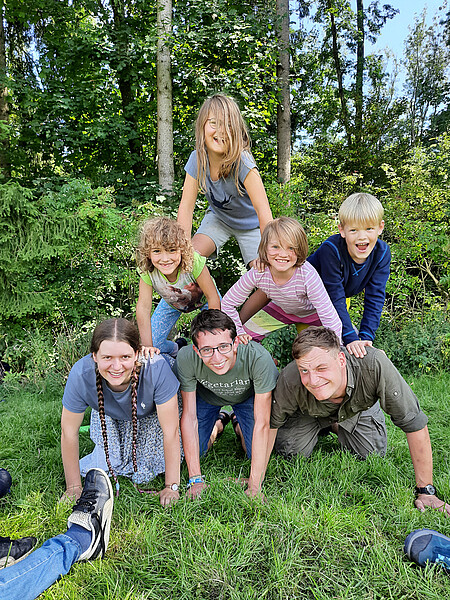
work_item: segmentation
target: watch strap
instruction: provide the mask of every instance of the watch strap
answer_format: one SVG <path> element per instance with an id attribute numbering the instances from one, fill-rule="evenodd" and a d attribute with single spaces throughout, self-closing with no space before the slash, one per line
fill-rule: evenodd
<path id="1" fill-rule="evenodd" d="M 428 484 L 427 486 L 421 487 L 416 486 L 415 488 L 415 492 L 416 496 L 420 494 L 429 495 L 436 495 L 436 489 L 432 484 Z"/>

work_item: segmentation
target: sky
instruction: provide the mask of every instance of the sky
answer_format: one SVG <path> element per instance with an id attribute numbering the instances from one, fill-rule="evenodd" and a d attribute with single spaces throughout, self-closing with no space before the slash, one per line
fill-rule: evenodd
<path id="1" fill-rule="evenodd" d="M 371 48 L 368 43 L 366 52 L 368 52 L 389 47 L 399 59 L 403 57 L 404 42 L 409 32 L 407 28 L 413 24 L 415 15 L 420 15 L 424 8 L 427 8 L 427 23 L 431 25 L 433 16 L 437 11 L 439 6 L 445 5 L 445 0 L 381 0 L 380 5 L 389 3 L 400 11 L 392 20 L 387 21 L 375 46 Z M 352 2 L 356 6 L 356 2 Z M 444 15 L 445 11 L 441 13 Z"/>

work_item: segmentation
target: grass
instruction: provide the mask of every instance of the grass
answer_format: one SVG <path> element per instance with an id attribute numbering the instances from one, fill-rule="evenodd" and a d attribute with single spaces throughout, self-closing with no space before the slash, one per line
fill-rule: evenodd
<path id="1" fill-rule="evenodd" d="M 156 498 L 138 494 L 127 480 L 122 479 L 120 496 L 115 505 L 110 544 L 105 561 L 75 564 L 70 573 L 40 596 L 44 599 L 197 600 L 303 599 L 314 600 L 418 599 L 439 600 L 450 596 L 450 578 L 437 567 L 421 569 L 408 561 L 401 550 L 406 536 L 414 528 L 429 527 L 450 535 L 450 521 L 434 510 L 422 514 L 413 508 L 414 475 L 404 434 L 389 423 L 388 454 L 384 459 L 374 456 L 363 462 L 340 450 L 334 435 L 322 439 L 310 460 L 299 458 L 290 461 L 276 456 L 271 458 L 264 489 L 268 502 L 249 501 L 239 487 L 228 479 L 249 474 L 249 464 L 236 442 L 230 425 L 201 465 L 211 484 L 200 500 L 191 503 L 183 499 L 170 509 L 162 510 Z M 56 503 L 64 488 L 59 439 L 62 387 L 50 380 L 43 386 L 1 388 L 0 417 L 1 426 L 0 465 L 9 469 L 15 482 L 11 494 L 0 501 L 0 533 L 13 537 L 35 535 L 40 542 L 65 530 L 70 508 Z M 450 499 L 448 451 L 450 432 L 447 403 L 450 374 L 435 377 L 423 376 L 410 382 L 430 420 L 429 426 L 434 450 L 435 482 L 441 496 Z M 85 432 L 80 442 L 81 452 L 86 454 L 93 446 Z M 183 465 L 181 482 L 186 483 L 188 473 Z M 154 484 L 162 488 L 162 477 Z"/>

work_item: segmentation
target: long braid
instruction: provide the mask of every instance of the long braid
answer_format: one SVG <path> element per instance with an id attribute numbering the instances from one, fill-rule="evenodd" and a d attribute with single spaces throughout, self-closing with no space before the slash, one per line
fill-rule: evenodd
<path id="1" fill-rule="evenodd" d="M 107 463 L 109 470 L 113 477 L 115 481 L 116 485 L 116 494 L 118 497 L 120 486 L 116 475 L 111 465 L 109 454 L 108 445 L 106 424 L 104 404 L 103 390 L 102 385 L 102 378 L 96 365 L 95 371 L 96 373 L 96 383 L 98 398 L 98 410 L 100 418 L 104 448 Z"/>
<path id="2" fill-rule="evenodd" d="M 137 472 L 136 444 L 137 436 L 137 392 L 140 372 L 141 368 L 141 363 L 136 361 L 131 377 L 131 397 L 132 419 L 133 435 L 132 456 L 134 471 Z"/>

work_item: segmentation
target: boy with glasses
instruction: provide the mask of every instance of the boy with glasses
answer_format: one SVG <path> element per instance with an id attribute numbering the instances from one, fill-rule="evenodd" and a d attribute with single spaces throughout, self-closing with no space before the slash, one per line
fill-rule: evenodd
<path id="1" fill-rule="evenodd" d="M 189 473 L 189 483 L 188 496 L 193 497 L 200 495 L 206 484 L 200 468 L 200 456 L 206 453 L 210 437 L 222 406 L 231 404 L 242 435 L 244 448 L 251 461 L 251 467 L 246 494 L 251 497 L 260 493 L 268 460 L 273 446 L 276 432 L 269 432 L 272 392 L 276 384 L 278 372 L 269 353 L 259 344 L 251 342 L 247 345 L 240 344 L 233 321 L 220 310 L 211 309 L 203 311 L 192 320 L 191 330 L 192 346 L 181 348 L 177 356 L 176 367 L 181 386 L 181 393 L 183 401 L 183 414 L 181 420 L 181 430 L 184 450 Z"/>

